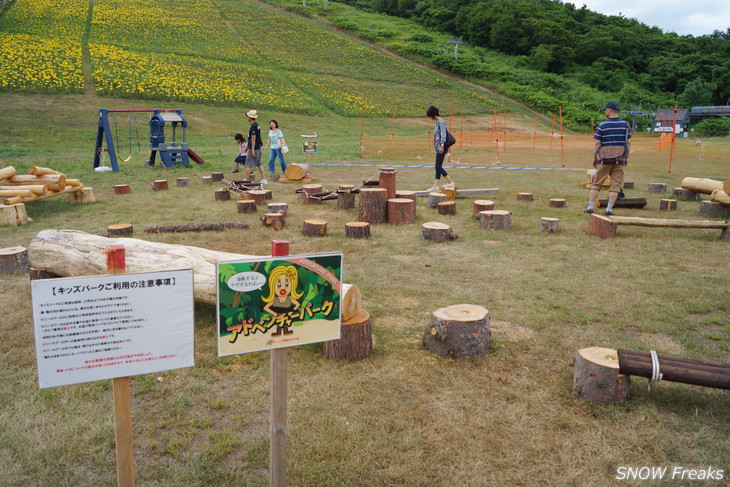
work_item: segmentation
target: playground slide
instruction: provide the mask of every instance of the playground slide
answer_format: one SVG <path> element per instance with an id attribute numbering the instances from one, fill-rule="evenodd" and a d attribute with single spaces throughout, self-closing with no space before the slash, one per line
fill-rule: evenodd
<path id="1" fill-rule="evenodd" d="M 199 164 L 204 164 L 207 162 L 204 160 L 191 149 L 188 148 L 187 151 L 189 157 Z"/>

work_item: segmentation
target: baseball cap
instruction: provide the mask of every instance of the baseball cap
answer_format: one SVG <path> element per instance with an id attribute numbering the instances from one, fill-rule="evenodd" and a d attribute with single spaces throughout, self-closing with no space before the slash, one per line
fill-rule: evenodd
<path id="1" fill-rule="evenodd" d="M 619 106 L 617 102 L 613 101 L 610 101 L 606 104 L 607 105 L 600 110 L 603 111 L 607 109 L 608 108 L 610 108 L 614 110 L 619 110 Z"/>

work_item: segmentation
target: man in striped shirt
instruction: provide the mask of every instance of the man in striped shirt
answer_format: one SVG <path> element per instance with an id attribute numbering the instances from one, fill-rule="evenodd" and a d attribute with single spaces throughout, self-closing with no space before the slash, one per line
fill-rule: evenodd
<path id="1" fill-rule="evenodd" d="M 588 208 L 584 209 L 584 213 L 594 213 L 595 203 L 606 177 L 610 176 L 610 182 L 608 203 L 605 214 L 609 216 L 613 214 L 613 207 L 623 184 L 624 176 L 624 169 L 627 164 L 630 148 L 631 129 L 628 123 L 618 117 L 619 109 L 618 103 L 614 101 L 609 101 L 604 108 L 606 119 L 599 124 L 594 135 L 595 143 L 593 165 L 596 170 L 591 179 L 590 191 Z"/>

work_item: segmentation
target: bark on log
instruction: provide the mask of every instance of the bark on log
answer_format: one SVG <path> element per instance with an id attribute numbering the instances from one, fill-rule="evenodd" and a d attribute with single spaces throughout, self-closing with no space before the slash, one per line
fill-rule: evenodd
<path id="1" fill-rule="evenodd" d="M 621 373 L 619 369 L 619 360 L 616 350 L 598 347 L 591 347 L 578 350 L 574 360 L 574 375 L 572 393 L 590 401 L 605 403 L 622 403 L 628 399 L 630 386 L 630 376 Z"/>
<path id="2" fill-rule="evenodd" d="M 254 200 L 256 205 L 265 205 L 267 200 L 267 195 L 265 190 L 250 190 L 247 194 L 249 199 Z"/>
<path id="3" fill-rule="evenodd" d="M 475 219 L 479 219 L 478 212 L 484 211 L 493 210 L 495 205 L 494 201 L 490 200 L 475 200 L 473 203 L 473 216 Z"/>
<path id="4" fill-rule="evenodd" d="M 454 201 L 446 201 L 438 203 L 437 208 L 439 215 L 456 215 L 456 205 Z"/>
<path id="5" fill-rule="evenodd" d="M 511 212 L 504 210 L 489 210 L 485 211 L 479 212 L 480 227 L 487 230 L 507 230 L 511 229 Z"/>
<path id="6" fill-rule="evenodd" d="M 424 331 L 422 342 L 427 349 L 442 356 L 457 358 L 487 357 L 491 333 L 489 326 L 490 319 L 488 310 L 482 307 L 468 304 L 459 304 L 438 309 L 432 313 L 430 320 Z"/>
<path id="7" fill-rule="evenodd" d="M 432 240 L 439 243 L 448 240 L 453 240 L 458 239 L 458 235 L 452 230 L 450 226 L 440 222 L 427 222 L 422 225 L 422 237 L 427 240 Z"/>
<path id="8" fill-rule="evenodd" d="M 615 237 L 618 224 L 606 217 L 599 215 L 591 214 L 587 231 L 587 235 L 596 236 L 604 239 Z"/>
<path id="9" fill-rule="evenodd" d="M 26 272 L 29 268 L 27 248 L 20 246 L 6 248 L 0 249 L 0 274 L 12 274 L 20 272 Z"/>
<path id="10" fill-rule="evenodd" d="M 107 231 L 110 237 L 118 237 L 131 235 L 133 232 L 133 225 L 128 223 L 121 223 L 119 224 L 114 224 L 107 227 Z"/>
<path id="11" fill-rule="evenodd" d="M 358 314 L 349 320 L 343 321 L 341 328 L 341 338 L 334 340 L 323 342 L 323 353 L 327 358 L 332 359 L 354 361 L 363 359 L 372 353 L 372 326 L 369 313 L 362 309 Z"/>
<path id="12" fill-rule="evenodd" d="M 268 211 L 268 213 L 281 213 L 286 216 L 288 215 L 288 204 L 286 203 L 277 202 L 275 203 L 270 203 L 267 205 Z"/>
<path id="13" fill-rule="evenodd" d="M 327 234 L 327 222 L 323 220 L 313 219 L 308 219 L 303 221 L 303 235 L 311 237 L 325 237 Z"/>
<path id="14" fill-rule="evenodd" d="M 16 170 L 13 166 L 9 166 L 4 168 L 0 168 L 0 181 L 6 180 L 16 175 Z"/>
<path id="15" fill-rule="evenodd" d="M 345 236 L 349 238 L 359 239 L 366 238 L 370 238 L 370 224 L 367 222 L 349 222 L 345 224 Z"/>
<path id="16" fill-rule="evenodd" d="M 214 200 L 217 201 L 229 201 L 230 199 L 230 193 L 228 189 L 222 188 L 224 189 L 218 189 L 214 190 Z"/>
<path id="17" fill-rule="evenodd" d="M 129 184 L 124 184 L 120 185 L 114 185 L 114 194 L 116 195 L 127 194 L 131 194 L 131 188 Z"/>
<path id="18" fill-rule="evenodd" d="M 730 195 L 724 191 L 720 190 L 716 190 L 711 193 L 710 202 L 721 203 L 725 205 L 730 205 Z"/>
<path id="19" fill-rule="evenodd" d="M 147 227 L 143 230 L 148 233 L 177 233 L 193 231 L 193 232 L 206 231 L 220 231 L 228 229 L 245 229 L 249 228 L 249 224 L 244 222 L 225 222 L 217 223 L 212 223 L 183 224 L 179 225 L 164 225 Z"/>
<path id="20" fill-rule="evenodd" d="M 387 199 L 391 199 L 396 198 L 396 180 L 397 170 L 393 167 L 384 167 L 379 169 L 379 187 L 387 189 Z"/>
<path id="21" fill-rule="evenodd" d="M 730 389 L 730 364 L 725 363 L 686 358 L 657 354 L 659 371 L 662 375 L 661 380 L 724 389 Z M 621 373 L 648 378 L 653 378 L 653 365 L 650 353 L 625 350 L 618 350 L 618 359 Z"/>
<path id="22" fill-rule="evenodd" d="M 646 198 L 620 198 L 622 199 L 617 199 L 614 205 L 614 208 L 628 208 L 639 209 L 644 207 L 648 204 Z M 608 199 L 599 199 L 598 202 L 599 207 L 607 207 L 608 203 Z"/>
<path id="23" fill-rule="evenodd" d="M 693 190 L 679 187 L 673 189 L 673 195 L 678 198 L 686 200 L 694 200 L 698 198 L 698 193 Z"/>
<path id="24" fill-rule="evenodd" d="M 155 180 L 152 184 L 152 189 L 156 191 L 160 191 L 169 189 L 168 188 L 168 181 L 166 180 Z"/>
<path id="25" fill-rule="evenodd" d="M 716 218 L 724 218 L 728 213 L 728 207 L 721 203 L 714 202 L 710 201 L 702 201 L 700 204 L 699 213 L 703 215 Z"/>
<path id="26" fill-rule="evenodd" d="M 374 224 L 385 223 L 387 220 L 387 190 L 383 188 L 371 187 L 369 188 L 361 188 L 360 192 L 358 220 Z"/>
<path id="27" fill-rule="evenodd" d="M 308 177 L 307 167 L 299 164 L 293 163 L 288 165 L 286 170 L 284 171 L 285 177 L 289 180 L 296 181 L 301 180 Z"/>
<path id="28" fill-rule="evenodd" d="M 549 200 L 549 207 L 560 208 L 564 208 L 566 204 L 566 200 L 564 199 L 559 199 L 555 198 Z"/>
<path id="29" fill-rule="evenodd" d="M 89 187 L 85 187 L 81 189 L 69 193 L 69 203 L 74 204 L 91 204 L 96 202 L 95 196 L 93 192 L 93 188 Z"/>
<path id="30" fill-rule="evenodd" d="M 107 238 L 72 230 L 45 230 L 38 233 L 28 247 L 30 261 L 35 268 L 45 270 L 64 277 L 107 274 L 106 247 L 112 245 L 124 245 L 126 250 L 126 270 L 131 273 L 188 268 L 192 268 L 194 275 L 194 298 L 199 301 L 215 305 L 218 279 L 215 262 L 243 260 L 258 257 L 250 255 L 222 252 L 196 247 L 151 242 L 130 238 Z"/>
<path id="31" fill-rule="evenodd" d="M 414 200 L 403 198 L 390 198 L 387 203 L 387 221 L 391 224 L 410 224 L 414 222 L 416 217 L 416 203 Z"/>
<path id="32" fill-rule="evenodd" d="M 437 208 L 437 204 L 448 200 L 447 196 L 440 192 L 432 192 L 428 194 L 427 203 L 427 208 Z"/>
<path id="33" fill-rule="evenodd" d="M 533 194 L 531 193 L 526 193 L 522 192 L 524 193 L 518 193 L 517 199 L 521 201 L 533 201 Z"/>
<path id="34" fill-rule="evenodd" d="M 355 208 L 355 193 L 351 192 L 338 192 L 338 209 L 346 210 Z"/>
<path id="35" fill-rule="evenodd" d="M 25 224 L 32 220 L 28 219 L 24 203 L 16 203 L 18 204 L 6 205 L 0 205 L 0 226 L 4 226 L 11 225 L 16 226 Z"/>
<path id="36" fill-rule="evenodd" d="M 540 231 L 547 233 L 557 233 L 559 226 L 560 219 L 547 217 L 543 217 L 540 221 Z"/>
<path id="37" fill-rule="evenodd" d="M 178 177 L 176 180 L 176 186 L 179 187 L 188 187 L 189 185 L 189 178 L 187 177 Z"/>
<path id="38" fill-rule="evenodd" d="M 32 185 L 46 185 L 50 190 L 61 191 L 66 187 L 66 176 L 63 174 L 51 174 L 39 176 L 29 175 L 20 175 L 16 174 L 16 175 L 5 180 L 6 183 L 13 186 Z"/>
<path id="39" fill-rule="evenodd" d="M 360 290 L 356 285 L 350 284 L 342 283 L 341 293 L 342 297 L 342 318 L 344 321 L 348 321 L 355 317 L 362 309 L 362 299 Z"/>
<path id="40" fill-rule="evenodd" d="M 662 193 L 667 191 L 667 184 L 665 183 L 648 183 L 648 191 L 651 193 Z"/>
<path id="41" fill-rule="evenodd" d="M 321 200 L 313 196 L 318 193 L 322 193 L 322 185 L 318 184 L 307 184 L 302 186 L 302 200 L 305 205 L 312 204 L 321 204 Z"/>
<path id="42" fill-rule="evenodd" d="M 681 183 L 681 187 L 683 188 L 692 190 L 698 193 L 709 194 L 716 190 L 723 190 L 724 182 L 705 178 L 701 178 L 685 177 Z"/>
<path id="43" fill-rule="evenodd" d="M 237 209 L 238 213 L 242 213 L 246 214 L 257 213 L 257 208 L 255 200 L 249 199 L 242 200 L 237 200 Z"/>
<path id="44" fill-rule="evenodd" d="M 285 215 L 277 212 L 278 213 L 267 213 L 264 215 L 260 216 L 260 220 L 265 227 L 269 227 L 275 230 L 280 230 L 284 227 L 285 223 Z"/>
<path id="45" fill-rule="evenodd" d="M 677 200 L 669 199 L 661 199 L 660 201 L 659 210 L 662 211 L 675 211 L 677 208 Z"/>

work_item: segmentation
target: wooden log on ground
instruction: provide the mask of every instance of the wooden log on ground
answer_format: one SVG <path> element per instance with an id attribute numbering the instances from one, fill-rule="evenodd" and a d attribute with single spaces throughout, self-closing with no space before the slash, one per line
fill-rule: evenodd
<path id="1" fill-rule="evenodd" d="M 681 183 L 681 187 L 683 188 L 692 190 L 698 193 L 709 194 L 716 190 L 723 190 L 724 182 L 722 181 L 717 181 L 712 179 L 702 178 L 685 177 Z"/>
<path id="2" fill-rule="evenodd" d="M 259 217 L 264 227 L 272 228 L 277 231 L 282 229 L 285 224 L 285 215 L 281 213 L 275 212 L 277 213 L 267 213 Z"/>
<path id="3" fill-rule="evenodd" d="M 547 233 L 557 233 L 559 226 L 559 219 L 555 218 L 545 217 L 540 218 L 540 231 Z"/>
<path id="4" fill-rule="evenodd" d="M 168 188 L 168 181 L 166 180 L 155 180 L 152 184 L 152 189 L 156 191 L 160 191 L 167 190 Z"/>
<path id="5" fill-rule="evenodd" d="M 396 178 L 397 172 L 396 168 L 392 167 L 383 167 L 379 169 L 379 187 L 387 189 L 387 198 L 390 199 L 396 198 Z"/>
<path id="6" fill-rule="evenodd" d="M 323 220 L 315 219 L 308 219 L 303 221 L 303 235 L 311 237 L 325 237 L 327 234 L 327 222 Z"/>
<path id="7" fill-rule="evenodd" d="M 651 193 L 662 193 L 667 191 L 667 184 L 665 183 L 648 183 L 648 191 Z"/>
<path id="8" fill-rule="evenodd" d="M 119 185 L 114 185 L 113 190 L 114 188 L 114 194 L 116 195 L 127 194 L 131 194 L 131 188 L 129 184 L 123 184 Z"/>
<path id="9" fill-rule="evenodd" d="M 618 224 L 613 221 L 609 218 L 595 214 L 591 214 L 587 231 L 587 235 L 596 236 L 602 238 L 612 238 L 616 236 Z"/>
<path id="10" fill-rule="evenodd" d="M 714 202 L 710 201 L 701 201 L 699 209 L 700 214 L 710 217 L 717 218 L 724 218 L 728 213 L 728 207 L 721 203 Z"/>
<path id="11" fill-rule="evenodd" d="M 204 184 L 208 185 L 212 184 L 213 180 L 211 176 L 205 176 L 201 177 L 201 182 Z"/>
<path id="12" fill-rule="evenodd" d="M 187 177 L 178 177 L 176 180 L 176 186 L 179 187 L 188 187 L 189 185 L 189 178 Z"/>
<path id="13" fill-rule="evenodd" d="M 458 235 L 452 230 L 450 226 L 440 222 L 427 222 L 422 225 L 422 237 L 427 240 L 432 240 L 439 243 L 448 240 L 453 240 L 458 239 Z"/>
<path id="14" fill-rule="evenodd" d="M 218 182 L 222 181 L 224 177 L 224 173 L 222 172 L 215 172 L 210 174 L 213 182 Z"/>
<path id="15" fill-rule="evenodd" d="M 267 213 L 280 213 L 286 216 L 288 215 L 288 203 L 276 202 L 274 203 L 269 203 L 267 206 Z"/>
<path id="16" fill-rule="evenodd" d="M 662 211 L 675 211 L 677 208 L 677 200 L 669 199 L 661 199 L 660 201 L 659 210 Z"/>
<path id="17" fill-rule="evenodd" d="M 685 200 L 694 200 L 698 198 L 698 193 L 693 190 L 679 187 L 673 188 L 673 195 L 678 198 Z"/>
<path id="18" fill-rule="evenodd" d="M 518 200 L 523 201 L 533 201 L 533 194 L 531 193 L 520 192 L 522 193 L 518 193 L 517 198 Z"/>
<path id="19" fill-rule="evenodd" d="M 549 200 L 549 207 L 560 208 L 564 208 L 566 204 L 566 200 L 564 199 L 563 199 L 554 198 Z"/>
<path id="20" fill-rule="evenodd" d="M 634 189 L 634 182 L 630 181 L 624 181 L 623 186 L 624 189 Z"/>
<path id="21" fill-rule="evenodd" d="M 355 193 L 347 191 L 349 192 L 338 192 L 337 195 L 338 205 L 338 209 L 346 210 L 355 208 Z"/>
<path id="22" fill-rule="evenodd" d="M 609 219 L 618 224 L 649 227 L 680 228 L 693 228 L 716 229 L 722 229 L 730 225 L 730 221 L 702 220 L 663 219 L 617 216 L 613 216 Z"/>
<path id="23" fill-rule="evenodd" d="M 442 356 L 454 358 L 474 358 L 487 356 L 491 333 L 489 325 L 490 319 L 488 310 L 480 306 L 465 304 L 458 304 L 438 309 L 431 314 L 430 320 L 424 331 L 422 342 L 427 349 Z"/>
<path id="24" fill-rule="evenodd" d="M 616 350 L 598 347 L 591 347 L 578 350 L 573 363 L 574 373 L 572 393 L 590 401 L 604 403 L 622 403 L 628 399 L 630 386 L 630 376 L 620 372 L 618 356 Z"/>
<path id="25" fill-rule="evenodd" d="M 376 187 L 370 187 L 368 188 L 361 188 L 359 200 L 358 220 L 374 224 L 385 223 L 387 220 L 387 189 Z"/>
<path id="26" fill-rule="evenodd" d="M 488 230 L 507 230 L 511 229 L 511 212 L 504 210 L 486 210 L 478 213 L 481 228 Z"/>
<path id="27" fill-rule="evenodd" d="M 117 237 L 128 236 L 133 234 L 133 225 L 129 223 L 122 223 L 118 224 L 114 224 L 107 227 L 107 232 L 110 237 Z"/>
<path id="28" fill-rule="evenodd" d="M 372 326 L 369 313 L 363 309 L 358 314 L 348 320 L 343 320 L 341 328 L 341 338 L 323 342 L 323 352 L 324 356 L 330 359 L 354 361 L 363 359 L 372 353 Z"/>
<path id="29" fill-rule="evenodd" d="M 69 203 L 74 204 L 91 204 L 97 202 L 92 187 L 85 187 L 81 189 L 69 193 Z"/>
<path id="30" fill-rule="evenodd" d="M 427 204 L 427 208 L 437 208 L 438 204 L 445 201 L 449 201 L 446 195 L 440 192 L 432 192 L 428 195 Z"/>
<path id="31" fill-rule="evenodd" d="M 661 380 L 724 389 L 730 389 L 730 364 L 725 363 L 686 358 L 657 354 L 658 371 L 661 375 Z M 623 374 L 645 377 L 650 379 L 654 378 L 654 366 L 650 352 L 641 352 L 625 350 L 618 350 L 619 371 Z"/>
<path id="32" fill-rule="evenodd" d="M 66 187 L 83 187 L 83 185 L 80 180 L 81 179 L 75 178 L 66 178 Z"/>
<path id="33" fill-rule="evenodd" d="M 230 194 L 229 190 L 225 188 L 220 188 L 222 189 L 218 189 L 214 190 L 214 200 L 217 201 L 229 201 L 230 199 Z"/>
<path id="34" fill-rule="evenodd" d="M 267 195 L 265 190 L 251 190 L 247 192 L 248 199 L 254 200 L 256 205 L 266 205 Z"/>
<path id="35" fill-rule="evenodd" d="M 315 194 L 322 193 L 322 184 L 306 184 L 302 186 L 302 192 L 301 194 L 303 203 L 306 205 L 313 204 L 321 204 L 321 200 L 314 196 Z"/>
<path id="36" fill-rule="evenodd" d="M 475 200 L 473 203 L 473 216 L 475 219 L 479 219 L 478 212 L 484 211 L 493 210 L 495 205 L 494 201 L 490 200 Z"/>
<path id="37" fill-rule="evenodd" d="M 6 248 L 0 249 L 0 274 L 4 274 L 7 275 L 22 272 L 26 272 L 29 268 L 27 248 L 20 246 Z"/>
<path id="38" fill-rule="evenodd" d="M 621 198 L 616 200 L 613 208 L 628 208 L 639 209 L 644 207 L 648 204 L 646 198 Z M 598 200 L 598 207 L 607 207 L 608 203 L 608 198 Z"/>
<path id="39" fill-rule="evenodd" d="M 34 185 L 43 185 L 48 187 L 48 189 L 56 191 L 61 191 L 65 189 L 66 185 L 66 176 L 63 174 L 49 174 L 40 176 L 28 175 L 20 175 L 16 174 L 16 175 L 5 180 L 5 183 L 13 186 Z"/>
<path id="40" fill-rule="evenodd" d="M 727 206 L 730 205 L 730 195 L 724 191 L 720 190 L 716 190 L 711 193 L 710 202 L 721 203 Z"/>
<path id="41" fill-rule="evenodd" d="M 12 166 L 7 166 L 9 167 L 0 168 L 0 181 L 3 181 L 8 179 L 11 178 L 17 174 L 16 169 Z"/>
<path id="42" fill-rule="evenodd" d="M 395 197 L 398 198 L 407 198 L 416 201 L 417 196 L 415 191 L 405 190 L 396 190 Z"/>
<path id="43" fill-rule="evenodd" d="M 33 196 L 34 192 L 28 189 L 19 189 L 23 187 L 8 187 L 12 189 L 0 189 L 0 198 L 5 199 L 5 198 L 18 197 L 24 198 Z M 47 191 L 46 187 L 42 186 L 46 192 Z"/>
<path id="44" fill-rule="evenodd" d="M 37 166 L 30 166 L 28 171 L 30 175 L 39 176 L 51 174 L 62 174 L 61 172 L 48 168 Z"/>
<path id="45" fill-rule="evenodd" d="M 367 222 L 349 222 L 345 224 L 345 236 L 349 238 L 359 239 L 366 238 L 370 238 L 370 224 Z"/>
<path id="46" fill-rule="evenodd" d="M 204 223 L 173 225 L 162 225 L 147 227 L 143 230 L 148 233 L 174 233 L 208 231 L 220 231 L 228 229 L 245 229 L 249 228 L 249 224 L 244 222 L 202 222 Z"/>
<path id="47" fill-rule="evenodd" d="M 24 203 L 19 203 L 15 204 L 9 205 L 4 204 L 0 205 L 0 226 L 14 226 L 26 224 L 31 221 L 27 215 Z"/>
<path id="48" fill-rule="evenodd" d="M 454 201 L 444 201 L 437 204 L 437 210 L 440 215 L 456 215 L 456 205 Z"/>
<path id="49" fill-rule="evenodd" d="M 350 284 L 342 283 L 341 289 L 342 301 L 342 319 L 346 321 L 350 320 L 356 316 L 362 309 L 362 298 L 360 290 L 356 285 Z"/>
<path id="50" fill-rule="evenodd" d="M 414 223 L 416 216 L 416 203 L 414 200 L 405 198 L 392 198 L 387 200 L 387 222 L 393 224 L 409 224 Z"/>
<path id="51" fill-rule="evenodd" d="M 237 200 L 237 209 L 238 213 L 242 213 L 247 214 L 256 213 L 257 211 L 256 201 L 251 199 L 246 199 L 242 200 Z"/>
<path id="52" fill-rule="evenodd" d="M 283 172 L 287 180 L 294 181 L 298 181 L 308 177 L 308 172 L 306 166 L 294 163 L 288 165 L 286 170 Z"/>
<path id="53" fill-rule="evenodd" d="M 499 188 L 484 188 L 480 189 L 456 189 L 456 197 L 469 196 L 473 196 L 489 194 L 494 194 L 499 193 Z M 427 197 L 430 192 L 428 191 L 415 191 L 416 195 L 420 197 Z"/>

